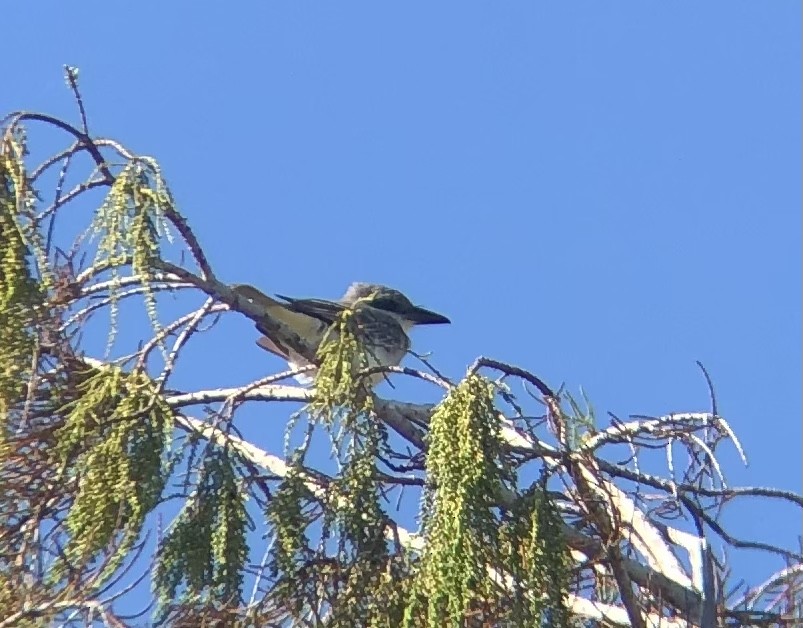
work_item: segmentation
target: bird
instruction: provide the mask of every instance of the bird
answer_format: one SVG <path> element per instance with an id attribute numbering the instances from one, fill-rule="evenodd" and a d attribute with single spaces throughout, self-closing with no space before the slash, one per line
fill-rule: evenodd
<path id="1" fill-rule="evenodd" d="M 242 284 L 232 286 L 234 292 L 264 309 L 267 315 L 280 321 L 313 346 L 318 347 L 337 318 L 347 308 L 353 310 L 358 339 L 366 350 L 369 366 L 398 366 L 412 345 L 408 334 L 412 327 L 419 325 L 450 324 L 450 318 L 413 304 L 409 298 L 401 292 L 383 285 L 359 282 L 353 282 L 339 301 L 320 299 L 294 298 L 276 294 L 279 301 L 266 295 L 252 285 Z M 261 348 L 286 360 L 290 368 L 295 370 L 315 364 L 292 349 L 283 345 L 281 339 L 264 325 L 256 322 L 256 328 L 264 335 L 255 342 Z M 314 374 L 300 373 L 295 375 L 296 380 L 306 385 L 314 381 Z M 382 381 L 387 374 L 380 373 L 369 377 L 373 386 Z"/>

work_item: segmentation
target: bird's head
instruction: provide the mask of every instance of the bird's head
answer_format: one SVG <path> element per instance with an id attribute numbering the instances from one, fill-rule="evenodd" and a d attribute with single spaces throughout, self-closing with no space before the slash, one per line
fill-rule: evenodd
<path id="1" fill-rule="evenodd" d="M 415 305 L 402 292 L 381 285 L 362 283 L 354 283 L 348 289 L 342 300 L 343 304 L 350 306 L 360 305 L 367 306 L 391 315 L 406 329 L 415 325 L 438 324 L 447 324 L 451 322 L 447 317 Z"/>

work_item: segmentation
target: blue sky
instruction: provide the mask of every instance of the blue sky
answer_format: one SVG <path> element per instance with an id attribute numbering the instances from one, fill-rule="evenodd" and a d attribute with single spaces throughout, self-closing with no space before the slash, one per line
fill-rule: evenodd
<path id="1" fill-rule="evenodd" d="M 145 5 L 37 2 L 37 12 L 18 2 L 3 8 L 5 49 L 17 57 L 5 66 L 0 111 L 22 108 L 77 118 L 62 76 L 62 64 L 78 66 L 93 133 L 110 136 L 160 161 L 183 213 L 194 226 L 220 278 L 294 296 L 338 297 L 350 280 L 381 282 L 402 289 L 415 301 L 452 317 L 452 326 L 421 330 L 414 339 L 444 372 L 458 378 L 478 354 L 516 363 L 554 384 L 585 390 L 601 417 L 709 409 L 708 392 L 694 360 L 702 360 L 714 380 L 721 410 L 741 438 L 752 464 L 746 470 L 728 453 L 723 458 L 733 485 L 767 485 L 801 491 L 801 4 L 730 0 L 700 3 L 616 2 L 262 3 L 160 2 L 158 12 Z M 209 335 L 207 361 L 201 351 L 181 375 L 185 386 L 237 385 L 280 367 L 254 346 L 250 323 L 232 318 Z M 727 513 L 733 534 L 793 545 L 801 529 L 801 514 L 788 507 L 762 511 L 755 502 Z M 741 576 L 752 581 L 782 565 L 745 552 L 734 556 Z M 264 428 L 264 408 L 250 413 L 241 428 L 257 438 Z"/>

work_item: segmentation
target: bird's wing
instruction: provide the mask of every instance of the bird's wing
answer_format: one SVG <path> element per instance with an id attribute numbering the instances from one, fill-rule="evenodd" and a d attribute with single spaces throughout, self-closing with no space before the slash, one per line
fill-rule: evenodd
<path id="1" fill-rule="evenodd" d="M 281 295 L 275 295 L 287 302 L 286 307 L 295 312 L 315 318 L 329 325 L 335 321 L 338 316 L 347 306 L 336 302 L 320 299 L 297 299 L 288 297 Z"/>
<path id="2" fill-rule="evenodd" d="M 293 309 L 289 303 L 281 303 L 263 293 L 252 286 L 240 284 L 231 287 L 234 292 L 264 309 L 267 315 L 283 323 L 300 336 L 307 338 L 315 338 L 320 336 L 325 328 L 321 325 L 320 318 L 305 314 L 300 311 Z M 282 346 L 280 339 L 274 338 L 269 328 L 257 322 L 255 327 L 266 336 L 258 340 L 257 344 L 264 349 L 281 356 L 287 356 L 287 350 Z"/>

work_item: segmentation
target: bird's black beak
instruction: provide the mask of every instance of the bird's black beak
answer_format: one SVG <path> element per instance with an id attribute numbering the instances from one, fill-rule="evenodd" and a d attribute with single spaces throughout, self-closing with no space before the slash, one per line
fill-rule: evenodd
<path id="1" fill-rule="evenodd" d="M 418 325 L 443 324 L 449 324 L 452 322 L 447 317 L 420 307 L 415 307 L 406 314 L 406 318 Z"/>

